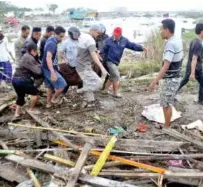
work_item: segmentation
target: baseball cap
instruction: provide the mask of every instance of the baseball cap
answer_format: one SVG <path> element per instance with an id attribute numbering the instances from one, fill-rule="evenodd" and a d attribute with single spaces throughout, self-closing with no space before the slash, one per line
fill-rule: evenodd
<path id="1" fill-rule="evenodd" d="M 122 34 L 122 28 L 118 27 L 116 27 L 113 32 L 113 35 L 116 36 L 121 36 Z"/>
<path id="2" fill-rule="evenodd" d="M 97 30 L 101 32 L 102 32 L 102 27 L 98 24 L 93 24 L 90 26 L 90 30 Z"/>

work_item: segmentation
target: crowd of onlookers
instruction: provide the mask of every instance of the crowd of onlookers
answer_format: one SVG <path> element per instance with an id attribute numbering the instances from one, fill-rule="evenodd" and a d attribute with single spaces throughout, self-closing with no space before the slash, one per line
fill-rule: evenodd
<path id="1" fill-rule="evenodd" d="M 32 32 L 30 37 L 30 29 L 27 25 L 22 27 L 20 36 L 15 42 L 15 59 L 9 51 L 7 40 L 2 31 L 0 31 L 0 80 L 1 88 L 11 81 L 17 95 L 15 118 L 19 118 L 21 106 L 25 105 L 25 95 L 31 95 L 30 113 L 39 114 L 39 111 L 35 109 L 41 85 L 44 84 L 47 90 L 47 99 L 46 108 L 50 108 L 63 102 L 63 98 L 68 92 L 69 86 L 78 86 L 77 94 L 83 94 L 83 99 L 82 108 L 94 106 L 95 102 L 94 92 L 102 89 L 102 93 L 108 95 L 118 98 L 123 98 L 119 92 L 120 82 L 120 74 L 118 68 L 121 59 L 125 48 L 141 52 L 150 52 L 150 50 L 138 44 L 131 42 L 122 35 L 122 28 L 118 27 L 115 28 L 112 36 L 107 36 L 105 26 L 101 24 L 93 24 L 90 28 L 88 33 L 81 33 L 77 27 L 73 27 L 69 28 L 66 36 L 66 31 L 63 27 L 59 26 L 55 28 L 49 25 L 41 39 L 41 28 L 37 27 L 32 28 Z M 200 82 L 199 103 L 203 103 L 203 94 L 202 65 L 203 49 L 202 45 L 203 35 L 203 24 L 197 24 L 195 32 L 198 36 L 190 43 L 190 48 L 186 76 L 180 85 L 180 73 L 183 57 L 183 48 L 182 41 L 174 36 L 175 26 L 175 22 L 170 19 L 162 20 L 161 35 L 166 42 L 163 55 L 163 65 L 158 75 L 152 82 L 148 88 L 153 91 L 155 87 L 162 78 L 162 82 L 160 96 L 161 105 L 163 108 L 165 120 L 165 125 L 169 127 L 172 115 L 172 108 L 171 106 L 174 102 L 175 96 L 180 88 L 186 84 L 189 79 L 192 80 L 196 79 Z M 9 55 L 16 61 L 16 68 L 14 74 L 12 74 L 12 68 Z M 102 83 L 102 75 L 106 80 Z M 58 63 L 60 58 L 60 64 Z"/>

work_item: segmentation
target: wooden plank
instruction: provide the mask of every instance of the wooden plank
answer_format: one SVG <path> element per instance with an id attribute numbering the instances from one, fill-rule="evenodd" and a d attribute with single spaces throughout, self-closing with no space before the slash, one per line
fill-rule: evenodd
<path id="1" fill-rule="evenodd" d="M 169 167 L 169 168 L 163 176 L 165 177 L 163 178 L 171 178 L 175 179 L 184 178 L 198 179 L 202 179 L 203 177 L 203 172 L 199 171 L 200 170 L 187 169 L 171 167 Z M 157 173 L 141 172 L 136 172 L 132 170 L 130 172 L 130 170 L 126 172 L 121 170 L 121 172 L 109 171 L 105 170 L 107 171 L 103 171 L 98 175 L 101 176 L 109 177 L 110 176 L 115 177 L 119 177 L 136 178 L 140 177 L 143 178 L 157 178 L 161 175 Z"/>
<path id="2" fill-rule="evenodd" d="M 162 132 L 171 136 L 177 139 L 183 140 L 189 142 L 195 146 L 197 148 L 203 150 L 203 143 L 199 141 L 197 141 L 187 136 L 176 131 L 177 130 L 163 128 L 162 131 Z"/>
<path id="3" fill-rule="evenodd" d="M 173 176 L 168 177 L 168 181 L 170 182 L 174 182 L 182 184 L 199 186 L 200 183 L 202 179 L 198 177 L 194 177 L 194 178 L 190 176 L 186 177 L 188 176 L 179 177 L 175 175 L 177 174 L 175 173 L 194 173 L 192 174 L 196 173 L 196 176 L 198 176 L 200 172 L 199 170 L 188 169 L 173 167 L 169 167 L 169 170 L 174 173 L 171 174 L 176 176 L 174 178 Z"/>
<path id="4" fill-rule="evenodd" d="M 22 156 L 13 155 L 9 155 L 5 157 L 6 160 L 22 165 L 22 166 L 37 170 L 46 172 L 47 173 L 52 173 L 52 174 L 56 173 L 63 174 L 67 174 L 68 176 L 68 170 L 63 169 L 65 168 L 56 167 L 50 164 L 49 164 L 36 160 L 22 157 Z"/>
<path id="5" fill-rule="evenodd" d="M 93 185 L 103 187 L 137 187 L 134 185 L 132 185 L 124 182 L 120 182 L 116 181 L 103 178 L 99 177 L 95 177 L 87 175 L 81 175 L 79 179 L 79 181 L 87 183 Z"/>
<path id="6" fill-rule="evenodd" d="M 2 114 L 4 110 L 8 108 L 10 105 L 9 103 L 5 104 L 4 104 L 0 106 L 0 114 Z"/>
<path id="7" fill-rule="evenodd" d="M 0 177 L 8 181 L 13 182 L 21 183 L 29 179 L 26 174 L 26 173 L 21 170 L 15 166 L 11 163 L 8 163 L 4 164 L 0 163 Z"/>
<path id="8" fill-rule="evenodd" d="M 61 134 L 54 131 L 52 131 L 53 135 L 54 135 L 61 140 L 62 140 L 67 143 L 70 147 L 76 150 L 80 149 L 79 148 L 79 147 L 72 143 L 66 138 Z M 38 123 L 42 126 L 47 128 L 51 128 L 49 124 L 41 119 L 37 116 L 31 113 L 27 110 L 26 112 Z"/>
<path id="9" fill-rule="evenodd" d="M 116 161 L 112 161 L 114 162 L 106 162 L 103 168 L 107 168 L 120 166 L 124 164 Z M 84 169 L 86 170 L 90 170 L 95 166 L 93 165 L 87 165 L 89 166 L 85 166 Z"/>
<path id="10" fill-rule="evenodd" d="M 92 144 L 90 143 L 86 143 L 83 148 L 79 158 L 78 159 L 78 160 L 74 169 L 71 174 L 67 185 L 65 186 L 68 187 L 74 187 L 77 181 L 81 171 L 83 167 L 84 166 L 89 152 L 92 147 Z"/>
<path id="11" fill-rule="evenodd" d="M 174 172 L 169 174 L 163 175 L 163 178 L 166 179 L 171 182 L 175 182 L 183 184 L 192 185 L 199 185 L 202 179 L 203 175 L 203 173 L 189 170 L 188 171 L 186 174 L 185 171 L 179 172 Z M 160 174 L 143 172 L 141 173 L 137 173 L 133 171 L 125 172 L 113 172 L 103 171 L 98 175 L 101 177 L 116 177 L 128 179 L 158 179 L 160 176 Z"/>
<path id="12" fill-rule="evenodd" d="M 115 145 L 115 149 L 125 151 L 131 152 L 135 152 L 138 150 L 141 152 L 169 152 L 177 150 L 177 152 L 180 147 L 189 145 L 190 144 L 186 142 L 174 141 L 159 141 L 149 140 L 139 139 L 135 140 L 131 139 L 118 139 Z M 109 140 L 109 137 L 89 137 L 87 138 L 94 141 L 96 146 L 99 147 L 105 147 Z M 79 136 L 75 135 L 77 136 L 69 135 L 67 133 L 66 137 L 71 140 L 72 140 L 77 144 L 82 145 L 85 143 L 84 139 Z"/>

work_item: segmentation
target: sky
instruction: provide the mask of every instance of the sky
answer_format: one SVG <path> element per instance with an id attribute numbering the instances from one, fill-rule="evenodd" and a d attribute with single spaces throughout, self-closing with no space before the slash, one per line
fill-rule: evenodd
<path id="1" fill-rule="evenodd" d="M 58 5 L 60 10 L 63 10 L 74 7 L 82 7 L 91 8 L 95 9 L 99 11 L 106 11 L 113 10 L 114 7 L 125 7 L 130 11 L 161 11 L 159 10 L 166 11 L 187 10 L 202 10 L 203 12 L 203 5 L 202 0 L 170 0 L 100 0 L 102 1 L 94 0 L 42 0 L 6 0 L 13 4 L 24 7 L 34 8 L 41 7 L 46 7 L 47 4 L 56 4 Z"/>

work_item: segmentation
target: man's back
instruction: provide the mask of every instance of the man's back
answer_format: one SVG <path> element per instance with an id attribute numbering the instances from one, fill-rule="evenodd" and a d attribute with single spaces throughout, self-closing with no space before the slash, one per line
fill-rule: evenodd
<path id="1" fill-rule="evenodd" d="M 77 67 L 77 71 L 83 71 L 87 68 L 91 68 L 92 66 L 93 60 L 91 56 L 91 52 L 97 51 L 96 50 L 96 43 L 92 36 L 88 34 L 82 33 L 79 39 L 78 48 L 78 52 L 77 59 L 78 63 Z"/>

